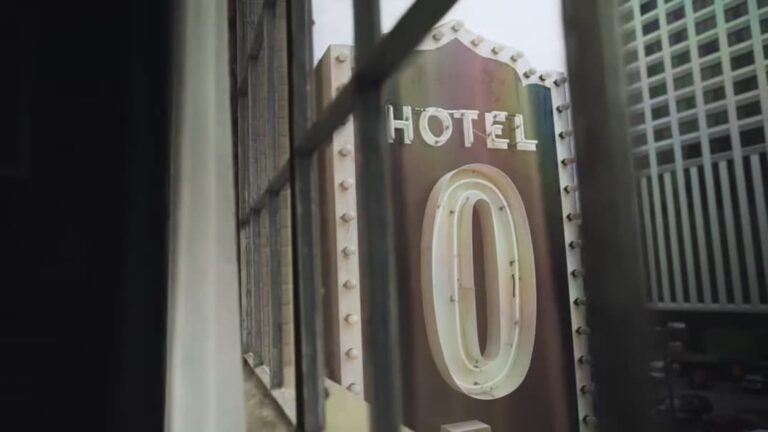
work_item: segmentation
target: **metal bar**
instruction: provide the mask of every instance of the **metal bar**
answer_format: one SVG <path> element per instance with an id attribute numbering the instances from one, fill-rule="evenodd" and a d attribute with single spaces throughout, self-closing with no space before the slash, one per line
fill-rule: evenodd
<path id="1" fill-rule="evenodd" d="M 677 216 L 675 210 L 675 197 L 672 182 L 672 173 L 669 172 L 662 175 L 665 192 L 667 215 L 667 221 L 669 225 L 670 256 L 672 263 L 672 272 L 674 284 L 674 289 L 677 303 L 685 303 L 683 293 L 685 288 L 682 281 L 680 257 L 678 242 L 677 223 Z"/>
<path id="2" fill-rule="evenodd" d="M 723 221 L 726 234 L 726 243 L 727 245 L 732 286 L 735 304 L 740 305 L 743 303 L 741 274 L 739 264 L 739 257 L 734 225 L 734 217 L 732 207 L 731 192 L 727 161 L 720 161 L 718 165 L 722 198 L 724 219 Z M 727 298 L 720 298 L 721 305 L 728 303 Z"/>
<path id="3" fill-rule="evenodd" d="M 275 388 L 281 387 L 283 382 L 282 341 L 282 286 L 280 240 L 279 201 L 279 194 L 269 194 L 268 219 L 269 233 L 268 237 L 269 259 L 270 321 L 270 387 Z M 262 10 L 261 19 L 263 26 L 266 95 L 265 99 L 266 105 L 266 137 L 267 173 L 274 167 L 279 144 L 277 127 L 278 109 L 276 53 L 277 49 L 276 18 L 276 8 L 274 2 L 265 0 Z"/>
<path id="4" fill-rule="evenodd" d="M 391 31 L 376 44 L 371 44 L 364 57 L 358 57 L 360 53 L 356 54 L 357 69 L 348 83 L 340 92 L 331 104 L 324 109 L 320 118 L 314 122 L 308 132 L 302 136 L 297 147 L 299 155 L 310 154 L 328 142 L 336 128 L 343 123 L 361 103 L 360 95 L 368 90 L 381 87 L 386 79 L 390 77 L 397 68 L 418 45 L 443 15 L 455 4 L 457 0 L 417 0 L 408 10 Z M 373 8 L 372 4 L 368 3 L 365 7 Z M 356 39 L 356 46 L 361 42 Z"/>
<path id="5" fill-rule="evenodd" d="M 641 192 L 641 203 L 644 225 L 644 230 L 646 237 L 646 252 L 649 268 L 651 295 L 651 301 L 654 303 L 658 303 L 658 291 L 656 275 L 655 252 L 653 238 L 653 227 L 651 222 L 649 197 L 648 188 L 648 177 L 644 177 L 640 180 Z"/>
<path id="6" fill-rule="evenodd" d="M 258 197 L 250 207 L 248 211 L 249 215 L 260 213 L 267 205 L 269 200 L 280 192 L 288 183 L 290 179 L 290 162 L 285 162 L 280 167 L 277 172 L 269 181 L 265 189 Z M 248 224 L 251 222 L 246 218 L 241 218 L 240 222 L 243 226 Z"/>
<path id="7" fill-rule="evenodd" d="M 261 271 L 260 264 L 263 257 L 260 249 L 261 245 L 261 227 L 259 221 L 259 215 L 253 213 L 249 218 L 252 222 L 250 226 L 251 244 L 251 278 L 249 287 L 251 294 L 252 319 L 250 324 L 253 330 L 252 340 L 250 342 L 254 359 L 254 364 L 259 365 L 263 364 L 263 357 L 262 342 L 263 338 L 262 323 L 262 300 L 260 285 Z"/>
<path id="8" fill-rule="evenodd" d="M 667 252 L 666 245 L 667 237 L 665 233 L 665 229 L 666 221 L 663 216 L 662 208 L 665 204 L 661 197 L 661 175 L 652 175 L 651 177 L 654 213 L 654 217 L 656 222 L 656 239 L 658 247 L 659 261 L 659 267 L 662 289 L 662 296 L 661 303 L 667 303 L 671 302 L 671 296 L 669 282 L 669 262 L 667 259 Z"/>
<path id="9" fill-rule="evenodd" d="M 297 350 L 296 358 L 297 422 L 298 429 L 305 432 L 321 432 L 325 425 L 324 390 L 323 343 L 322 314 L 320 294 L 320 268 L 317 261 L 318 256 L 316 195 L 313 182 L 315 173 L 312 155 L 298 154 L 299 137 L 306 136 L 312 113 L 312 81 L 313 73 L 311 0 L 290 0 L 287 6 L 289 28 L 288 37 L 290 78 L 289 82 L 291 150 L 290 154 L 292 206 L 293 248 L 295 339 Z"/>
<path id="10" fill-rule="evenodd" d="M 720 314 L 724 312 L 729 313 L 733 313 L 768 314 L 768 305 L 764 304 L 755 305 L 749 304 L 738 305 L 730 304 L 723 305 L 719 304 L 648 304 L 647 307 L 653 311 L 683 311 L 687 312 L 691 311 L 700 312 L 712 312 L 716 314 Z"/>
<path id="11" fill-rule="evenodd" d="M 270 289 L 270 340 L 271 346 L 270 355 L 270 384 L 272 388 L 280 388 L 283 383 L 283 365 L 282 302 L 282 284 L 280 240 L 280 223 L 279 212 L 280 204 L 278 195 L 271 199 L 268 212 L 269 222 L 269 267 Z"/>
<path id="12" fill-rule="evenodd" d="M 750 216 L 748 196 L 748 190 L 745 177 L 745 172 L 747 168 L 745 160 L 749 157 L 740 156 L 734 159 L 734 163 L 736 188 L 736 201 L 738 202 L 739 222 L 741 227 L 742 241 L 742 247 L 741 252 L 746 263 L 747 277 L 746 286 L 750 293 L 750 302 L 754 305 L 759 305 L 758 283 L 755 250 L 755 246 L 753 243 L 753 229 Z"/>
<path id="13" fill-rule="evenodd" d="M 401 418 L 401 381 L 396 280 L 393 209 L 391 191 L 391 173 L 383 123 L 382 90 L 383 79 L 395 68 L 393 64 L 391 69 L 377 79 L 365 73 L 376 73 L 376 69 L 362 71 L 359 88 L 358 105 L 355 115 L 357 138 L 360 148 L 360 172 L 358 178 L 361 204 L 361 223 L 366 246 L 361 257 L 361 266 L 366 270 L 361 288 L 366 290 L 367 306 L 365 312 L 368 318 L 364 341 L 372 369 L 375 373 L 371 374 L 372 399 L 371 404 L 371 430 L 378 432 L 394 432 L 400 430 Z M 412 47 L 402 46 L 387 47 L 386 41 L 376 45 L 381 35 L 379 0 L 354 0 L 355 59 L 381 61 L 377 57 L 399 50 L 403 58 Z M 387 48 L 377 56 L 376 48 Z M 420 42 L 420 38 L 412 40 L 414 44 Z M 420 0 L 417 5 L 426 3 Z M 410 32 L 415 30 L 406 28 Z"/>
<path id="14" fill-rule="evenodd" d="M 697 288 L 698 286 L 695 272 L 694 257 L 691 233 L 691 217 L 689 213 L 689 197 L 686 188 L 686 176 L 688 172 L 682 165 L 681 158 L 676 154 L 676 183 L 678 194 L 678 198 L 680 213 L 679 215 L 682 233 L 682 238 L 685 263 L 685 272 L 687 279 L 687 288 L 690 303 L 699 303 Z M 675 147 L 676 152 L 681 152 L 680 147 Z"/>
<path id="15" fill-rule="evenodd" d="M 697 250 L 699 258 L 700 268 L 700 278 L 702 282 L 703 300 L 707 305 L 711 304 L 712 298 L 709 264 L 707 253 L 707 240 L 705 234 L 705 228 L 703 216 L 704 212 L 701 200 L 700 183 L 698 172 L 698 167 L 691 167 L 690 172 L 691 192 L 693 201 L 695 226 L 697 241 Z"/>
<path id="16" fill-rule="evenodd" d="M 270 1 L 265 1 L 260 10 L 253 26 L 250 25 L 250 16 L 246 23 L 247 28 L 253 31 L 250 39 L 247 43 L 245 50 L 247 56 L 244 61 L 238 63 L 237 90 L 237 96 L 244 97 L 248 96 L 247 87 L 249 66 L 251 62 L 255 62 L 260 56 L 264 40 L 264 15 L 265 7 L 271 4 L 274 9 L 274 0 Z M 247 31 L 246 34 L 242 36 L 244 40 L 248 37 Z"/>
<path id="17" fill-rule="evenodd" d="M 623 75 L 621 71 L 615 15 L 616 1 L 578 2 L 562 0 L 567 56 L 570 76 L 576 149 L 581 199 L 583 239 L 583 260 L 588 279 L 584 285 L 591 304 L 587 311 L 589 327 L 596 330 L 590 337 L 590 347 L 597 367 L 593 369 L 594 382 L 600 390 L 595 397 L 596 412 L 601 430 L 647 431 L 644 409 L 637 409 L 645 404 L 645 365 L 649 349 L 648 336 L 649 323 L 645 322 L 644 301 L 645 272 L 641 263 L 637 204 L 631 156 L 626 130 Z"/>
<path id="18" fill-rule="evenodd" d="M 760 237 L 763 241 L 760 242 L 761 246 L 762 264 L 765 272 L 768 272 L 768 242 L 764 239 L 768 239 L 768 215 L 766 211 L 766 202 L 764 196 L 763 174 L 760 164 L 760 155 L 756 154 L 750 156 L 750 163 L 753 187 L 753 196 L 755 204 L 757 216 L 757 223 Z M 762 288 L 768 291 L 768 285 Z"/>
<path id="19" fill-rule="evenodd" d="M 752 230 L 749 213 L 749 204 L 747 200 L 747 187 L 745 183 L 744 161 L 739 130 L 739 122 L 735 120 L 728 123 L 728 128 L 731 139 L 733 158 L 732 172 L 735 185 L 735 195 L 731 198 L 736 207 L 731 209 L 734 213 L 734 222 L 739 223 L 741 238 L 741 248 L 737 249 L 740 255 L 739 264 L 746 264 L 745 268 L 746 278 L 742 278 L 740 266 L 732 270 L 732 274 L 735 270 L 739 275 L 741 286 L 739 294 L 744 301 L 744 295 L 749 290 L 751 303 L 756 304 L 757 290 L 757 271 L 755 267 L 754 247 L 752 241 Z M 725 97 L 729 119 L 738 119 L 734 89 L 734 80 L 724 80 Z M 731 76 L 732 69 L 729 50 L 720 50 L 719 56 L 722 63 L 723 76 Z M 724 7 L 715 7 L 715 19 L 719 28 L 723 28 L 727 25 L 724 15 Z M 727 32 L 718 32 L 719 46 L 727 46 L 728 42 Z M 758 50 L 763 51 L 762 46 Z M 754 50 L 752 56 L 755 57 Z"/>

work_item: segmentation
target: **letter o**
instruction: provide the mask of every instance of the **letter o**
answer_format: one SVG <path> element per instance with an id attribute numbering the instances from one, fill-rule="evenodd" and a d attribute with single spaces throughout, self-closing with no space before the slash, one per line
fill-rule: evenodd
<path id="1" fill-rule="evenodd" d="M 443 378 L 455 389 L 477 399 L 496 399 L 511 393 L 522 383 L 531 363 L 536 328 L 536 293 L 535 270 L 531 232 L 522 198 L 510 178 L 500 170 L 485 164 L 470 164 L 448 173 L 439 180 L 430 194 L 424 217 L 421 244 L 421 284 L 428 339 L 433 358 Z M 477 206 L 483 236 L 488 323 L 486 350 L 481 354 L 478 338 L 474 280 L 473 237 L 473 210 Z"/>
<path id="2" fill-rule="evenodd" d="M 443 145 L 450 137 L 452 133 L 453 125 L 451 116 L 443 109 L 435 107 L 427 107 L 421 114 L 419 120 L 419 127 L 422 137 L 427 144 L 437 147 Z M 442 123 L 443 131 L 439 137 L 433 134 L 429 127 L 429 120 L 432 116 L 436 116 Z"/>

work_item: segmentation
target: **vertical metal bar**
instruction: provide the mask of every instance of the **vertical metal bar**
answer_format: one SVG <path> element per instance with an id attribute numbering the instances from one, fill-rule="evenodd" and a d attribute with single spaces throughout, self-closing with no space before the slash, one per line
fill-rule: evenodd
<path id="1" fill-rule="evenodd" d="M 741 248 L 737 251 L 741 256 L 740 261 L 744 261 L 746 265 L 746 280 L 742 280 L 740 267 L 731 270 L 732 274 L 735 270 L 739 275 L 741 286 L 738 294 L 742 298 L 748 289 L 750 293 L 750 302 L 757 304 L 755 300 L 757 296 L 757 271 L 755 267 L 753 239 L 749 213 L 749 204 L 746 191 L 744 160 L 740 136 L 736 104 L 733 85 L 734 79 L 724 80 L 725 97 L 728 115 L 731 120 L 728 126 L 732 147 L 733 173 L 736 190 L 732 200 L 736 206 L 738 218 L 734 217 L 734 222 L 738 221 L 741 234 Z M 723 76 L 732 76 L 732 69 L 730 59 L 730 50 L 721 49 L 719 54 L 722 64 Z M 726 23 L 724 15 L 724 6 L 716 5 L 714 10 L 718 28 L 722 29 L 726 27 Z M 718 31 L 718 38 L 721 47 L 728 46 L 728 37 L 726 31 Z M 763 51 L 761 46 L 758 51 Z"/>
<path id="2" fill-rule="evenodd" d="M 259 365 L 263 364 L 263 357 L 262 342 L 263 338 L 262 323 L 262 299 L 260 286 L 261 274 L 261 262 L 262 256 L 260 248 L 261 244 L 261 226 L 258 214 L 252 213 L 249 217 L 249 222 L 251 239 L 251 273 L 252 277 L 250 286 L 251 294 L 252 319 L 250 324 L 253 332 L 250 344 L 254 359 L 254 365 Z"/>
<path id="3" fill-rule="evenodd" d="M 279 195 L 271 195 L 268 206 L 269 227 L 270 231 L 268 235 L 269 240 L 270 306 L 271 331 L 270 338 L 271 348 L 270 371 L 270 384 L 272 388 L 280 388 L 283 382 L 282 342 L 283 338 L 282 331 L 282 292 L 281 257 L 280 244 Z"/>
<path id="4" fill-rule="evenodd" d="M 269 232 L 268 237 L 269 259 L 270 318 L 270 384 L 273 389 L 281 386 L 283 381 L 282 348 L 282 290 L 279 213 L 279 203 L 278 194 L 270 193 L 267 207 Z M 278 110 L 276 48 L 276 9 L 274 1 L 266 0 L 262 9 L 263 16 L 264 44 L 263 54 L 265 63 L 266 101 L 266 142 L 267 170 L 270 179 L 276 174 L 277 168 L 278 136 L 277 125 Z"/>
<path id="5" fill-rule="evenodd" d="M 366 269 L 364 283 L 360 286 L 366 290 L 368 325 L 365 340 L 371 364 L 372 404 L 372 431 L 389 432 L 399 431 L 401 422 L 400 391 L 401 380 L 399 351 L 397 298 L 395 286 L 394 239 L 394 230 L 389 161 L 389 154 L 385 139 L 380 84 L 368 88 L 361 88 L 359 108 L 356 112 L 357 136 L 360 147 L 359 197 L 361 201 L 361 223 L 363 228 L 366 248 L 361 259 L 362 268 Z M 381 35 L 379 0 L 354 0 L 354 11 L 355 53 L 357 61 L 364 64 Z"/>
<path id="6" fill-rule="evenodd" d="M 651 169 L 652 199 L 656 224 L 656 243 L 658 247 L 657 251 L 659 255 L 659 267 L 662 289 L 662 298 L 660 303 L 671 303 L 671 296 L 669 283 L 670 279 L 669 270 L 669 262 L 667 259 L 667 252 L 666 245 L 667 237 L 665 234 L 665 229 L 666 221 L 663 216 L 662 207 L 666 205 L 661 198 L 661 176 L 656 169 Z"/>
<path id="7" fill-rule="evenodd" d="M 640 180 L 641 192 L 641 199 L 645 232 L 646 236 L 646 252 L 648 259 L 651 294 L 651 300 L 653 304 L 659 303 L 658 295 L 658 291 L 656 275 L 655 250 L 655 244 L 653 240 L 653 227 L 651 222 L 649 197 L 648 188 L 648 177 L 644 177 Z"/>
<path id="8" fill-rule="evenodd" d="M 590 303 L 587 322 L 594 330 L 589 343 L 594 359 L 593 377 L 600 391 L 594 399 L 601 430 L 646 431 L 644 404 L 645 400 L 645 367 L 649 351 L 647 322 L 642 308 L 644 296 L 645 274 L 640 257 L 639 228 L 634 176 L 626 130 L 623 74 L 620 68 L 618 40 L 615 22 L 615 1 L 578 2 L 562 0 L 568 63 L 571 76 L 571 93 L 582 212 L 583 246 L 583 261 L 588 278 L 585 285 Z"/>
<path id="9" fill-rule="evenodd" d="M 697 249 L 699 257 L 700 267 L 700 278 L 702 282 L 703 300 L 707 305 L 711 305 L 712 298 L 710 274 L 708 257 L 707 252 L 707 239 L 705 235 L 706 228 L 704 223 L 703 216 L 704 212 L 701 200 L 700 183 L 698 172 L 698 167 L 695 166 L 690 168 L 691 192 L 693 201 L 694 209 L 695 227 L 697 239 Z"/>
<path id="10" fill-rule="evenodd" d="M 662 175 L 665 192 L 666 205 L 667 211 L 667 221 L 669 225 L 669 236 L 672 265 L 673 278 L 674 284 L 674 289 L 676 297 L 676 303 L 683 304 L 684 300 L 683 292 L 686 287 L 683 286 L 681 268 L 679 248 L 678 244 L 677 221 L 677 217 L 675 209 L 675 198 L 673 188 L 672 172 L 667 172 Z"/>
<path id="11" fill-rule="evenodd" d="M 724 226 L 726 234 L 726 244 L 727 244 L 733 295 L 735 304 L 741 306 L 743 303 L 741 274 L 739 264 L 739 258 L 734 225 L 734 217 L 732 207 L 731 192 L 727 161 L 723 160 L 718 163 L 718 167 L 720 179 L 720 189 L 721 189 L 724 220 Z M 727 304 L 727 298 L 721 298 L 721 304 Z"/>
<path id="12" fill-rule="evenodd" d="M 314 169 L 313 156 L 297 156 L 298 143 L 309 127 L 312 111 L 312 16 L 310 0 L 291 0 L 288 5 L 289 32 L 288 36 L 290 81 L 289 85 L 290 115 L 292 199 L 293 209 L 291 215 L 295 234 L 293 238 L 295 339 L 298 350 L 296 357 L 297 427 L 304 432 L 323 431 L 325 422 L 323 370 L 322 318 L 318 256 L 316 198 L 313 182 Z"/>
<path id="13" fill-rule="evenodd" d="M 768 239 L 768 215 L 766 209 L 766 202 L 764 196 L 763 174 L 760 164 L 760 154 L 752 154 L 750 158 L 751 173 L 753 181 L 753 194 L 757 216 L 757 222 L 759 233 L 761 247 L 762 263 L 764 271 L 768 272 Z M 768 285 L 762 288 L 768 291 Z"/>

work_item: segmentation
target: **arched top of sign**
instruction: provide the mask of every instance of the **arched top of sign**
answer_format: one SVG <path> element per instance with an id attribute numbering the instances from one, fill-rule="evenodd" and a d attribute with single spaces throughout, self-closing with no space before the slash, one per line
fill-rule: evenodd
<path id="1" fill-rule="evenodd" d="M 453 40 L 457 40 L 480 56 L 506 64 L 516 70 L 523 84 L 539 84 L 553 89 L 562 88 L 566 80 L 564 73 L 553 71 L 537 71 L 524 56 L 523 52 L 496 42 L 487 39 L 467 28 L 462 21 L 449 21 L 434 28 L 416 49 L 421 50 L 431 50 L 439 48 Z"/>

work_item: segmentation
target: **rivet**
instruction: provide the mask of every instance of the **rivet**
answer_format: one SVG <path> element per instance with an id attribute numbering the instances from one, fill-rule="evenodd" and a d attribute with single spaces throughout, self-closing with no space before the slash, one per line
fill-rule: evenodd
<path id="1" fill-rule="evenodd" d="M 343 287 L 346 289 L 351 290 L 357 288 L 358 285 L 356 280 L 347 280 L 343 283 Z"/>
<path id="2" fill-rule="evenodd" d="M 471 44 L 476 47 L 480 45 L 483 41 L 483 38 L 481 37 L 477 37 L 473 39 L 472 38 Z"/>
<path id="3" fill-rule="evenodd" d="M 356 252 L 356 248 L 348 246 L 347 246 L 342 249 L 342 253 L 347 257 L 354 255 Z"/>
<path id="4" fill-rule="evenodd" d="M 562 131 L 557 135 L 562 139 L 564 139 L 573 136 L 573 130 L 569 129 L 567 130 Z"/>
<path id="5" fill-rule="evenodd" d="M 347 61 L 348 59 L 348 55 L 347 53 L 342 51 L 343 52 L 338 53 L 335 58 L 339 63 L 343 63 Z"/>
<path id="6" fill-rule="evenodd" d="M 589 383 L 591 384 L 586 384 L 581 386 L 580 388 L 580 392 L 583 394 L 590 394 L 594 393 L 595 386 L 593 385 L 595 384 Z"/>
<path id="7" fill-rule="evenodd" d="M 581 365 L 590 365 L 592 362 L 591 357 L 585 355 L 581 355 L 577 360 L 577 362 Z"/>
<path id="8" fill-rule="evenodd" d="M 463 28 L 463 22 L 459 21 L 457 21 L 451 27 L 454 32 L 457 32 Z"/>
<path id="9" fill-rule="evenodd" d="M 597 424 L 597 419 L 594 415 L 587 414 L 582 418 L 582 422 L 588 425 L 593 426 Z"/>
<path id="10" fill-rule="evenodd" d="M 501 46 L 494 46 L 491 51 L 495 55 L 497 55 L 502 52 L 504 48 Z"/>
<path id="11" fill-rule="evenodd" d="M 575 333 L 579 335 L 590 335 L 592 330 L 587 327 L 583 326 L 578 326 L 575 330 Z"/>
<path id="12" fill-rule="evenodd" d="M 516 52 L 510 56 L 510 58 L 513 62 L 517 62 L 519 60 L 524 57 L 524 53 L 520 51 L 518 51 Z"/>
<path id="13" fill-rule="evenodd" d="M 553 82 L 556 86 L 560 86 L 564 84 L 568 81 L 567 77 L 563 76 L 560 77 L 555 79 Z"/>
<path id="14" fill-rule="evenodd" d="M 576 159 L 572 157 L 568 158 L 565 158 L 561 160 L 561 164 L 565 166 L 567 166 L 572 165 L 576 163 Z"/>
<path id="15" fill-rule="evenodd" d="M 349 156 L 352 152 L 352 148 L 349 146 L 345 145 L 340 148 L 339 147 L 338 154 L 343 157 Z"/>
<path id="16" fill-rule="evenodd" d="M 345 319 L 346 322 L 351 325 L 357 324 L 359 322 L 359 318 L 357 315 L 353 314 L 347 314 L 344 319 Z"/>
<path id="17" fill-rule="evenodd" d="M 572 185 L 567 185 L 563 188 L 566 193 L 572 193 L 577 191 L 578 189 L 578 185 L 574 185 L 576 184 Z"/>
<path id="18" fill-rule="evenodd" d="M 350 222 L 354 220 L 356 216 L 354 212 L 346 212 L 341 215 L 341 219 L 345 222 Z"/>
<path id="19" fill-rule="evenodd" d="M 568 245 L 571 249 L 574 249 L 581 248 L 582 244 L 581 240 L 572 240 L 574 241 L 570 241 Z"/>
<path id="20" fill-rule="evenodd" d="M 432 36 L 435 41 L 439 41 L 444 37 L 444 33 L 442 31 L 438 30 Z"/>
<path id="21" fill-rule="evenodd" d="M 358 359 L 360 355 L 360 351 L 354 348 L 349 348 L 345 353 L 348 358 L 351 359 Z"/>
<path id="22" fill-rule="evenodd" d="M 573 304 L 576 306 L 586 306 L 586 299 L 582 297 L 578 297 L 574 299 Z"/>
<path id="23" fill-rule="evenodd" d="M 566 215 L 566 219 L 569 221 L 577 221 L 581 219 L 581 214 L 576 212 L 571 212 Z"/>
<path id="24" fill-rule="evenodd" d="M 537 73 L 536 69 L 532 68 L 531 68 L 527 70 L 526 70 L 523 75 L 526 79 L 530 78 Z"/>
<path id="25" fill-rule="evenodd" d="M 341 181 L 339 185 L 343 190 L 347 190 L 351 189 L 354 184 L 354 182 L 350 179 L 345 179 Z"/>
<path id="26" fill-rule="evenodd" d="M 552 74 L 544 72 L 546 73 L 541 73 L 539 76 L 540 81 L 544 82 L 544 81 L 548 80 L 551 76 L 551 75 Z"/>
<path id="27" fill-rule="evenodd" d="M 347 386 L 347 390 L 348 390 L 354 394 L 359 395 L 361 391 L 361 390 L 359 385 L 355 383 L 352 383 Z"/>
<path id="28" fill-rule="evenodd" d="M 584 273 L 582 270 L 578 269 L 574 269 L 570 272 L 571 276 L 572 276 L 575 278 L 583 277 Z"/>
<path id="29" fill-rule="evenodd" d="M 568 102 L 566 102 L 562 104 L 557 106 L 556 109 L 559 113 L 561 113 L 571 108 L 571 104 Z"/>

